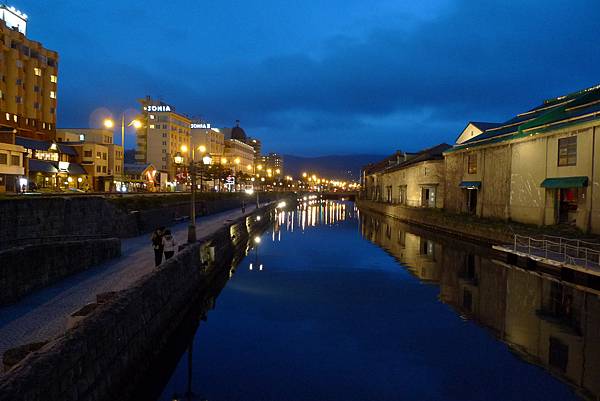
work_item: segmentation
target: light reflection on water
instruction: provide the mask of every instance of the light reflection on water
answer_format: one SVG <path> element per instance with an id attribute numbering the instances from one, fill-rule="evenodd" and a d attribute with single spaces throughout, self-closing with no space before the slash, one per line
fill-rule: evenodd
<path id="1" fill-rule="evenodd" d="M 229 400 L 509 400 L 561 400 L 578 398 L 561 379 L 591 394 L 600 394 L 599 297 L 520 270 L 497 265 L 487 257 L 485 248 L 414 229 L 396 221 L 356 210 L 354 203 L 308 199 L 296 209 L 277 215 L 270 230 L 252 247 L 217 300 L 216 309 L 200 327 L 193 340 L 193 354 L 182 356 L 159 400 L 171 400 L 185 393 L 189 380 L 196 396 L 188 399 Z M 195 369 L 188 373 L 188 355 Z"/>

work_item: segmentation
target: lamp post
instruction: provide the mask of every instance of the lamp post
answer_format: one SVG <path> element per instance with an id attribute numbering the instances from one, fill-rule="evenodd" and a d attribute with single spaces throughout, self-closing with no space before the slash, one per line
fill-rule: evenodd
<path id="1" fill-rule="evenodd" d="M 125 126 L 125 115 L 126 114 L 122 113 L 121 118 L 121 145 L 124 149 Z M 115 125 L 114 120 L 110 118 L 106 118 L 103 122 L 104 127 L 108 129 L 113 129 Z M 139 119 L 134 119 L 128 123 L 127 126 L 133 126 L 136 130 L 142 127 L 142 123 Z"/>
<path id="2" fill-rule="evenodd" d="M 191 178 L 191 192 L 190 215 L 190 223 L 188 227 L 188 243 L 196 242 L 196 228 L 195 224 L 196 216 L 196 173 L 195 150 L 193 146 L 191 152 L 191 157 L 189 163 L 189 170 Z M 202 159 L 200 171 L 201 177 L 201 192 L 203 187 L 202 177 L 204 168 L 203 166 L 211 163 L 212 159 L 210 155 L 206 153 L 206 147 L 201 144 L 198 148 L 202 156 Z M 188 151 L 187 147 L 183 145 L 180 150 L 184 153 Z M 183 162 L 183 158 L 180 156 L 179 161 L 181 165 Z"/>

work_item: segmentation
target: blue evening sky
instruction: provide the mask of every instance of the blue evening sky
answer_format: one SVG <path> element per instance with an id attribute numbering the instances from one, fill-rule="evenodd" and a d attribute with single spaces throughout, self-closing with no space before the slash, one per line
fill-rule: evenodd
<path id="1" fill-rule="evenodd" d="M 600 53 L 598 49 L 600 0 L 499 0 L 473 1 L 469 0 L 371 1 L 358 0 L 164 1 L 67 1 L 16 0 L 9 3 L 30 15 L 27 36 L 60 53 L 58 127 L 95 126 L 104 113 L 136 112 L 136 99 L 149 95 L 163 100 L 189 116 L 200 116 L 218 126 L 231 126 L 238 118 L 248 134 L 263 139 L 265 150 L 302 155 L 369 153 L 387 154 L 397 149 L 416 150 L 445 141 L 452 142 L 468 120 L 501 121 L 548 98 L 600 83 Z M 135 137 L 129 132 L 126 145 L 133 147 Z"/>

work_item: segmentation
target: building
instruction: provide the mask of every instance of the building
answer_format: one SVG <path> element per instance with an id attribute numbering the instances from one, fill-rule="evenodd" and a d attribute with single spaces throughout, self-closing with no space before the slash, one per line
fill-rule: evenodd
<path id="1" fill-rule="evenodd" d="M 258 157 L 258 163 L 263 166 L 263 170 L 272 172 L 273 176 L 282 176 L 284 173 L 284 163 L 283 158 L 281 155 L 274 153 L 269 153 L 269 154 Z"/>
<path id="2" fill-rule="evenodd" d="M 495 124 L 472 134 L 466 132 L 475 124 L 469 123 L 458 139 L 453 148 L 445 152 L 446 174 L 446 190 L 445 209 L 454 212 L 468 212 L 482 217 L 497 218 L 539 225 L 572 224 L 587 232 L 600 233 L 600 136 L 598 129 L 600 123 L 600 85 L 547 100 L 535 108 L 521 113 L 503 123 Z"/>
<path id="3" fill-rule="evenodd" d="M 8 131 L 0 131 L 0 193 L 11 192 L 18 192 L 22 190 L 22 186 L 26 185 L 25 172 L 25 161 L 26 149 L 22 146 L 15 144 L 15 130 L 11 129 Z"/>
<path id="4" fill-rule="evenodd" d="M 32 190 L 47 190 L 49 191 L 78 189 L 83 190 L 91 190 L 93 187 L 93 183 L 88 175 L 88 173 L 78 161 L 78 152 L 71 146 L 51 141 L 45 141 L 22 137 L 15 137 L 15 144 L 23 147 L 26 151 L 26 162 L 24 163 L 27 174 L 28 183 L 23 182 Z"/>
<path id="5" fill-rule="evenodd" d="M 92 180 L 94 190 L 99 191 L 111 191 L 115 190 L 115 180 L 123 176 L 124 151 L 122 146 L 113 143 L 113 131 L 108 129 L 87 129 L 67 128 L 65 129 L 57 129 L 56 134 L 56 139 L 58 143 L 66 143 L 73 147 L 78 153 L 78 157 L 77 161 L 85 168 Z"/>
<path id="6" fill-rule="evenodd" d="M 248 144 L 253 147 L 255 156 L 255 160 L 256 159 L 263 153 L 261 153 L 262 149 L 262 143 L 259 139 L 250 137 L 247 137 L 246 142 Z"/>
<path id="7" fill-rule="evenodd" d="M 117 181 L 117 190 L 120 192 L 153 192 L 166 190 L 167 186 L 167 173 L 159 171 L 151 164 L 127 163 L 124 166 L 124 176 Z"/>
<path id="8" fill-rule="evenodd" d="M 176 112 L 174 107 L 163 102 L 147 98 L 140 100 L 142 107 L 142 116 L 143 126 L 136 131 L 137 140 L 135 157 L 136 163 L 151 164 L 159 170 L 168 172 L 169 178 L 173 179 L 181 172 L 181 168 L 175 165 L 174 157 L 180 154 L 184 159 L 184 165 L 189 162 L 188 155 L 185 151 L 191 148 L 190 132 L 191 120 L 184 115 Z"/>
<path id="9" fill-rule="evenodd" d="M 397 152 L 393 155 L 377 163 L 368 166 L 363 169 L 365 195 L 367 199 L 395 204 L 418 207 L 444 208 L 445 180 L 445 166 L 443 152 L 451 148 L 448 144 L 443 143 L 416 153 L 410 153 Z"/>
<path id="10" fill-rule="evenodd" d="M 251 146 L 240 140 L 236 139 L 225 139 L 225 149 L 223 158 L 221 160 L 221 164 L 232 169 L 235 172 L 252 173 L 254 162 L 254 150 Z"/>
<path id="11" fill-rule="evenodd" d="M 224 134 L 218 128 L 214 128 L 208 123 L 200 121 L 192 121 L 190 126 L 191 144 L 194 149 L 198 149 L 199 146 L 203 146 L 206 148 L 206 152 L 210 154 L 215 159 L 219 159 L 224 156 L 225 144 Z"/>
<path id="12" fill-rule="evenodd" d="M 27 16 L 12 7 L 0 5 L 0 118 L 0 127 L 13 128 L 17 130 L 17 136 L 43 140 L 50 140 L 55 129 L 56 121 L 58 70 L 58 56 L 57 52 L 44 48 L 41 43 L 31 40 L 26 36 Z"/>

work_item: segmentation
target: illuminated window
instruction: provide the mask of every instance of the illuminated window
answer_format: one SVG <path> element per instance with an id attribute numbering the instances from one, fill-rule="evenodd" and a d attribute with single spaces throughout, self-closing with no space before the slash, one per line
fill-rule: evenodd
<path id="1" fill-rule="evenodd" d="M 572 166 L 576 165 L 577 159 L 577 139 L 576 135 L 571 137 L 559 139 L 558 144 L 558 166 Z"/>
<path id="2" fill-rule="evenodd" d="M 37 76 L 41 76 L 41 69 L 36 67 L 34 69 L 34 74 Z"/>
<path id="3" fill-rule="evenodd" d="M 17 115 L 13 115 L 13 118 L 14 122 L 18 122 L 18 118 Z"/>
<path id="4" fill-rule="evenodd" d="M 50 91 L 50 98 L 55 99 L 56 99 L 56 92 L 54 91 Z"/>
<path id="5" fill-rule="evenodd" d="M 149 116 L 150 119 L 154 120 L 155 118 L 155 116 L 151 114 Z"/>
<path id="6" fill-rule="evenodd" d="M 468 157 L 468 174 L 476 174 L 477 172 L 477 154 L 469 154 Z"/>
<path id="7" fill-rule="evenodd" d="M 8 113 L 7 112 L 5 116 L 7 121 L 11 120 L 10 119 L 10 114 Z"/>
<path id="8" fill-rule="evenodd" d="M 53 83 L 57 83 L 57 76 L 55 75 L 51 75 L 50 77 L 50 81 Z"/>

